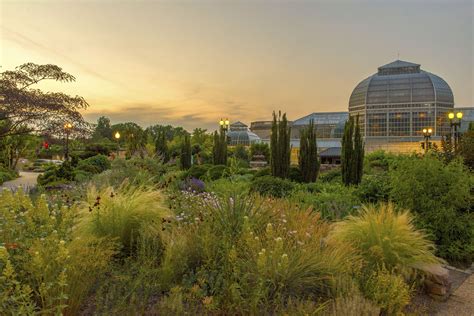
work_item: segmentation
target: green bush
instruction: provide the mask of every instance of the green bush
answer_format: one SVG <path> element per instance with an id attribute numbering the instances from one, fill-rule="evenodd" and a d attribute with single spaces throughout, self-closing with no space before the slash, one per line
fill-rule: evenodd
<path id="1" fill-rule="evenodd" d="M 271 176 L 265 176 L 259 177 L 254 179 L 251 184 L 251 191 L 256 192 L 263 196 L 269 196 L 279 198 L 285 197 L 290 195 L 294 188 L 294 184 L 291 181 Z"/>
<path id="2" fill-rule="evenodd" d="M 12 180 L 17 177 L 17 173 L 13 170 L 7 168 L 0 165 L 0 186 L 3 182 Z"/>
<path id="3" fill-rule="evenodd" d="M 121 186 L 125 181 L 131 186 L 154 186 L 159 183 L 166 171 L 166 168 L 161 161 L 157 159 L 149 158 L 142 159 L 138 158 L 133 158 L 128 160 L 122 159 L 116 159 L 112 161 L 111 169 L 96 175 L 91 179 L 94 185 L 99 188 L 105 188 L 109 186 L 117 188 Z"/>
<path id="4" fill-rule="evenodd" d="M 80 160 L 78 163 L 77 169 L 88 172 L 93 174 L 97 174 L 111 168 L 111 164 L 109 160 L 106 156 L 102 155 L 96 155 L 83 160 Z"/>
<path id="5" fill-rule="evenodd" d="M 292 181 L 300 183 L 304 182 L 303 176 L 300 169 L 299 168 L 295 166 L 291 166 L 289 170 L 289 179 Z"/>
<path id="6" fill-rule="evenodd" d="M 322 182 L 342 182 L 341 168 L 339 167 L 323 172 L 320 172 L 319 177 L 318 175 L 318 180 Z"/>
<path id="7" fill-rule="evenodd" d="M 474 258 L 474 243 L 473 214 L 469 211 L 473 205 L 473 198 L 472 194 L 473 182 L 472 176 L 460 160 L 454 160 L 447 164 L 434 157 L 428 155 L 423 157 L 410 156 L 400 157 L 394 162 L 389 174 L 391 179 L 391 199 L 399 205 L 414 212 L 417 216 L 417 226 L 426 229 L 438 246 L 438 254 L 451 261 L 463 261 L 468 262 Z"/>
<path id="8" fill-rule="evenodd" d="M 187 173 L 188 177 L 193 178 L 204 180 L 204 179 L 207 174 L 209 170 L 209 169 L 213 167 L 213 165 L 208 164 L 205 164 L 201 165 L 194 165 L 189 169 Z"/>
<path id="9" fill-rule="evenodd" d="M 211 180 L 216 180 L 221 178 L 222 176 L 223 178 L 224 172 L 225 172 L 227 167 L 223 165 L 216 165 L 214 166 L 213 166 L 207 170 L 207 177 Z"/>
<path id="10" fill-rule="evenodd" d="M 268 167 L 264 167 L 266 168 L 262 168 L 256 171 L 254 175 L 255 178 L 260 177 L 266 176 L 270 176 L 271 174 L 271 169 Z"/>
<path id="11" fill-rule="evenodd" d="M 378 150 L 370 153 L 365 156 L 365 164 L 364 168 L 367 172 L 378 171 L 388 171 L 391 164 L 397 159 L 396 155 L 386 152 L 382 150 Z"/>
<path id="12" fill-rule="evenodd" d="M 362 202 L 368 203 L 387 202 L 389 198 L 390 192 L 390 180 L 389 176 L 385 173 L 378 173 L 380 174 L 364 175 L 361 182 L 357 188 L 356 193 Z"/>
<path id="13" fill-rule="evenodd" d="M 298 190 L 291 195 L 291 200 L 306 207 L 311 207 L 316 211 L 320 212 L 323 218 L 330 220 L 339 220 L 355 212 L 359 208 L 361 203 L 359 199 L 356 195 L 354 187 L 347 187 L 339 183 L 326 183 L 316 182 L 318 183 L 305 184 Z"/>
<path id="14" fill-rule="evenodd" d="M 53 188 L 60 185 L 70 182 L 74 180 L 74 174 L 73 169 L 69 161 L 65 161 L 59 166 L 53 165 L 49 165 L 46 169 L 44 173 L 38 176 L 37 181 L 38 184 L 43 187 L 49 187 Z"/>

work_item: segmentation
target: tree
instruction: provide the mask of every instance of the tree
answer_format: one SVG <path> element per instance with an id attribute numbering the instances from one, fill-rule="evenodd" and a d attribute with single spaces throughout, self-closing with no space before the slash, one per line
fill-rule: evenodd
<path id="1" fill-rule="evenodd" d="M 20 159 L 20 158 L 33 157 L 40 144 L 40 140 L 39 137 L 32 135 L 15 135 L 13 136 L 8 136 L 0 139 L 0 163 L 11 169 L 15 169 Z"/>
<path id="2" fill-rule="evenodd" d="M 342 140 L 341 165 L 342 180 L 345 185 L 359 184 L 361 182 L 363 173 L 364 146 L 360 130 L 359 120 L 358 115 L 355 121 L 353 116 L 350 116 L 344 127 L 344 132 Z"/>
<path id="3" fill-rule="evenodd" d="M 166 134 L 165 130 L 162 130 L 157 133 L 154 140 L 156 154 L 162 158 L 165 163 L 169 160 L 169 154 L 168 150 Z"/>
<path id="4" fill-rule="evenodd" d="M 192 156 L 191 145 L 190 136 L 189 134 L 185 134 L 184 139 L 184 141 L 181 148 L 181 155 L 180 157 L 181 167 L 184 171 L 190 168 L 192 163 Z"/>
<path id="5" fill-rule="evenodd" d="M 110 123 L 110 119 L 104 116 L 102 116 L 98 119 L 97 124 L 94 133 L 93 138 L 106 138 L 110 140 L 112 140 L 113 135 L 111 134 L 113 133 L 112 128 Z"/>
<path id="6" fill-rule="evenodd" d="M 209 136 L 207 133 L 207 129 L 197 128 L 196 127 L 193 131 L 192 136 L 192 142 L 193 144 L 197 144 L 203 146 L 209 138 Z"/>
<path id="7" fill-rule="evenodd" d="M 127 159 L 137 154 L 144 158 L 146 152 L 147 138 L 147 134 L 137 123 L 130 122 L 115 124 L 111 127 L 113 131 L 117 131 L 121 134 L 120 143 L 125 145 L 126 149 L 126 153 Z"/>
<path id="8" fill-rule="evenodd" d="M 270 162 L 272 175 L 278 177 L 283 178 L 287 178 L 289 174 L 291 153 L 290 140 L 290 134 L 291 130 L 288 126 L 288 123 L 285 112 L 282 117 L 281 112 L 279 112 L 278 119 L 274 111 L 273 116 L 271 139 L 271 143 L 270 147 L 271 153 Z"/>
<path id="9" fill-rule="evenodd" d="M 463 134 L 460 140 L 459 149 L 460 154 L 463 158 L 465 165 L 469 167 L 472 170 L 474 170 L 474 124 L 471 123 L 470 126 L 469 130 Z M 471 128 L 472 125 L 472 130 Z"/>
<path id="10" fill-rule="evenodd" d="M 359 121 L 359 117 L 357 114 L 354 135 L 354 158 L 353 163 L 354 161 L 353 173 L 354 171 L 353 180 L 354 184 L 358 184 L 361 183 L 363 174 L 364 152 L 364 146 L 360 129 Z"/>
<path id="11" fill-rule="evenodd" d="M 301 131 L 300 140 L 299 166 L 303 179 L 303 181 L 308 183 L 316 181 L 317 176 L 319 171 L 320 164 L 318 158 L 317 147 L 316 132 L 313 119 L 312 121 L 311 119 L 309 125 Z"/>
<path id="12" fill-rule="evenodd" d="M 39 65 L 32 63 L 27 63 L 18 67 L 12 71 L 7 71 L 0 73 L 0 138 L 13 135 L 22 135 L 34 132 L 42 133 L 48 131 L 51 133 L 56 133 L 63 130 L 65 122 L 72 123 L 76 130 L 82 129 L 87 131 L 89 127 L 84 120 L 79 111 L 87 108 L 88 104 L 82 97 L 78 96 L 73 97 L 60 92 L 44 92 L 33 87 L 41 82 L 51 80 L 59 82 L 71 82 L 75 81 L 75 77 L 70 74 L 65 72 L 59 67 L 55 65 Z"/>
<path id="13" fill-rule="evenodd" d="M 221 127 L 219 132 L 218 134 L 216 130 L 214 133 L 214 137 L 213 156 L 213 163 L 216 165 L 227 165 L 227 159 L 228 155 L 227 150 L 227 138 L 225 130 Z"/>

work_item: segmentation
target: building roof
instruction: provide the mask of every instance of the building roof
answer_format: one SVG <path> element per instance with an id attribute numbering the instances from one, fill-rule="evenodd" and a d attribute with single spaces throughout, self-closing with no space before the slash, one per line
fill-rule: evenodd
<path id="1" fill-rule="evenodd" d="M 348 118 L 348 112 L 315 112 L 294 121 L 293 122 L 292 126 L 307 125 L 312 119 L 315 125 L 322 124 L 337 124 L 341 122 L 345 122 Z"/>
<path id="2" fill-rule="evenodd" d="M 230 145 L 239 145 L 237 144 L 249 145 L 253 143 L 256 143 L 261 141 L 260 137 L 254 133 L 246 129 L 247 130 L 230 130 L 227 134 L 228 137 L 230 141 Z"/>
<path id="3" fill-rule="evenodd" d="M 380 70 L 381 69 L 396 68 L 413 67 L 420 67 L 420 64 L 417 64 L 405 61 L 400 60 L 396 60 L 392 62 L 379 67 L 378 69 Z"/>
<path id="4" fill-rule="evenodd" d="M 237 121 L 232 123 L 231 122 L 230 127 L 249 127 L 246 124 L 240 121 Z"/>
<path id="5" fill-rule="evenodd" d="M 341 157 L 342 148 L 340 147 L 331 147 L 319 153 L 319 156 L 322 157 Z"/>
<path id="6" fill-rule="evenodd" d="M 418 103 L 432 103 L 437 102 L 450 105 L 454 105 L 454 97 L 451 89 L 447 83 L 441 77 L 426 71 L 419 69 L 420 65 L 408 62 L 398 60 L 383 66 L 379 67 L 377 73 L 365 79 L 358 84 L 353 91 L 350 97 L 349 104 L 349 111 L 359 109 L 359 106 L 372 105 Z"/>

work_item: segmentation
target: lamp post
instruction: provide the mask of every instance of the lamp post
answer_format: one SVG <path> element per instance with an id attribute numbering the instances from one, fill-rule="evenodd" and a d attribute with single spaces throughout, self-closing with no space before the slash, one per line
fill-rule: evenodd
<path id="1" fill-rule="evenodd" d="M 460 128 L 463 115 L 463 113 L 461 112 L 457 112 L 456 115 L 453 111 L 448 114 L 448 118 L 450 122 L 450 124 L 451 136 L 454 137 L 454 150 L 457 151 L 457 148 L 459 140 L 459 135 L 458 128 Z M 454 129 L 454 134 L 453 132 Z"/>
<path id="2" fill-rule="evenodd" d="M 121 136 L 119 132 L 120 131 L 116 131 L 115 135 L 114 133 L 114 138 L 116 139 L 118 147 L 117 148 L 117 158 L 119 157 L 120 149 L 120 145 L 119 140 Z"/>
<path id="3" fill-rule="evenodd" d="M 66 135 L 65 152 L 65 159 L 66 161 L 69 160 L 69 136 L 73 127 L 74 126 L 70 123 L 66 123 L 64 124 L 64 128 Z"/>
<path id="4" fill-rule="evenodd" d="M 230 121 L 226 118 L 225 120 L 221 118 L 219 123 L 222 129 L 226 132 L 228 131 L 230 125 Z"/>
<path id="5" fill-rule="evenodd" d="M 425 154 L 428 151 L 430 143 L 429 141 L 431 137 L 432 133 L 432 129 L 430 128 L 425 128 L 421 131 L 423 132 L 424 140 L 424 144 Z"/>
<path id="6" fill-rule="evenodd" d="M 219 124 L 220 124 L 221 132 L 224 133 L 226 143 L 229 143 L 229 139 L 227 137 L 227 133 L 229 129 L 230 125 L 230 122 L 228 118 L 224 119 L 221 118 Z"/>

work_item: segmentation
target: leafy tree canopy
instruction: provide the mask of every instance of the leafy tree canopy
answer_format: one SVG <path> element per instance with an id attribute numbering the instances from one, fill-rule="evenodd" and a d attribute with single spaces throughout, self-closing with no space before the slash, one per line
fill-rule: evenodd
<path id="1" fill-rule="evenodd" d="M 11 71 L 0 72 L 0 138 L 12 135 L 26 134 L 32 132 L 36 132 L 41 133 L 45 132 L 56 133 L 62 131 L 65 122 L 73 124 L 75 130 L 88 129 L 88 125 L 84 120 L 79 111 L 87 108 L 88 104 L 82 96 L 72 96 L 59 92 L 44 92 L 34 86 L 39 83 L 50 80 L 60 82 L 71 82 L 75 81 L 75 77 L 70 74 L 65 72 L 58 66 L 49 64 L 43 65 L 39 65 L 32 63 L 26 63 Z"/>

